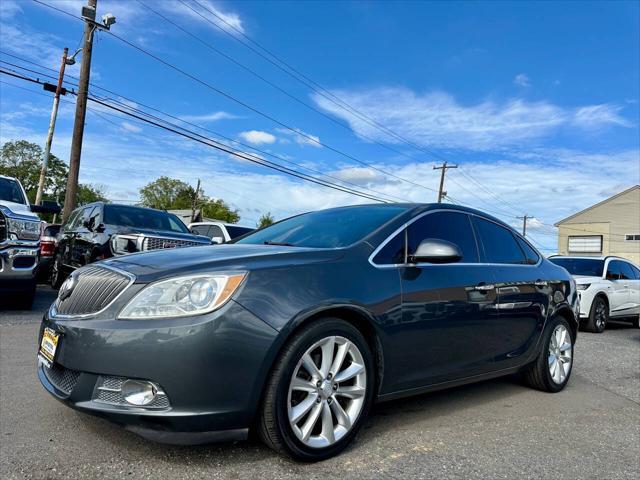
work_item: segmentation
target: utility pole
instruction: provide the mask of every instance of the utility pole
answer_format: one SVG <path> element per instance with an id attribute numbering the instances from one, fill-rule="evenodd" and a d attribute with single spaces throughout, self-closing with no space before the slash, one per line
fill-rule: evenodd
<path id="1" fill-rule="evenodd" d="M 82 62 L 79 80 L 73 133 L 70 156 L 69 169 L 62 221 L 64 224 L 76 205 L 76 197 L 78 184 L 80 161 L 86 113 L 94 32 L 96 28 L 95 20 L 97 0 L 87 0 L 87 7 L 83 8 L 82 15 L 85 20 L 85 25 L 82 52 Z"/>
<path id="2" fill-rule="evenodd" d="M 436 170 L 441 170 L 441 175 L 438 196 L 438 203 L 442 203 L 442 201 L 446 195 L 447 192 L 443 190 L 444 188 L 444 182 L 445 174 L 447 169 L 451 169 L 458 168 L 458 165 L 448 165 L 447 160 L 440 166 L 434 166 L 433 169 Z"/>
<path id="3" fill-rule="evenodd" d="M 523 221 L 523 229 L 522 231 L 523 237 L 526 237 L 526 234 L 527 220 L 533 218 L 532 216 L 528 216 L 526 213 L 525 215 L 521 217 L 517 217 L 518 219 L 522 219 Z"/>
<path id="4" fill-rule="evenodd" d="M 194 197 L 192 203 L 192 207 L 191 220 L 192 224 L 195 220 L 197 204 L 198 204 L 200 188 L 200 179 L 198 179 Z"/>
<path id="5" fill-rule="evenodd" d="M 59 76 L 54 98 L 48 133 L 45 145 L 45 149 L 42 164 L 38 188 L 36 195 L 35 204 L 39 205 L 41 204 L 50 154 L 51 147 L 55 128 L 60 97 L 61 93 L 63 90 L 63 81 L 67 62 L 68 48 L 64 47 Z"/>

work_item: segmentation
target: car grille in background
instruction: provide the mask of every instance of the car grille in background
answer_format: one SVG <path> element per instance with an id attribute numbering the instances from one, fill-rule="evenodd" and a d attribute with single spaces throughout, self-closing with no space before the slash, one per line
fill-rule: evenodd
<path id="1" fill-rule="evenodd" d="M 5 241 L 7 237 L 7 228 L 6 219 L 3 213 L 0 210 L 0 242 Z"/>
<path id="2" fill-rule="evenodd" d="M 101 376 L 98 381 L 96 390 L 94 391 L 93 400 L 97 402 L 121 406 L 136 407 L 125 400 L 121 392 L 122 386 L 127 379 L 123 377 L 109 376 Z M 152 402 L 139 408 L 164 409 L 171 407 L 168 397 L 161 391 L 157 395 Z"/>
<path id="3" fill-rule="evenodd" d="M 194 241 L 173 239 L 157 237 L 146 237 L 143 241 L 142 250 L 146 251 L 153 250 L 168 248 L 174 248 L 196 246 L 201 246 L 206 244 Z"/>
<path id="4" fill-rule="evenodd" d="M 68 395 L 72 392 L 76 385 L 81 372 L 66 368 L 54 362 L 50 367 L 44 367 L 44 373 L 48 380 L 59 390 Z"/>
<path id="5" fill-rule="evenodd" d="M 60 297 L 64 295 L 64 285 L 55 304 L 56 315 L 84 315 L 98 312 L 108 306 L 131 282 L 131 278 L 123 274 L 109 269 L 96 266 L 90 266 L 77 270 L 74 274 L 76 278 L 76 283 L 69 296 L 61 300 Z"/>

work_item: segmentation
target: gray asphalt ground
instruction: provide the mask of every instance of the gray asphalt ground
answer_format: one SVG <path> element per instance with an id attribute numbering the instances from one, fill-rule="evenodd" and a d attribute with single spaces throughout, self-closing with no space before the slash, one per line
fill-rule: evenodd
<path id="1" fill-rule="evenodd" d="M 553 395 L 530 390 L 511 377 L 378 405 L 353 445 L 342 456 L 315 464 L 297 464 L 274 453 L 257 442 L 189 447 L 176 447 L 151 443 L 103 420 L 77 413 L 52 399 L 39 385 L 35 371 L 35 346 L 38 324 L 43 311 L 54 298 L 53 292 L 42 286 L 32 312 L 0 312 L 0 473 L 3 478 L 95 478 L 212 479 L 355 478 L 360 479 L 397 478 L 469 479 L 473 478 L 640 479 L 640 331 L 624 324 L 614 325 L 601 335 L 580 332 L 576 349 L 576 361 L 570 383 L 562 393 Z"/>

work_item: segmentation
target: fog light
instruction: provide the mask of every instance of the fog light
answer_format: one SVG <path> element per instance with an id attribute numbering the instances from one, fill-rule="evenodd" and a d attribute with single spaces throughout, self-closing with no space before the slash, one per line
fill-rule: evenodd
<path id="1" fill-rule="evenodd" d="M 126 402 L 138 406 L 142 406 L 150 404 L 155 398 L 158 392 L 156 386 L 149 382 L 134 380 L 127 380 L 122 384 L 121 393 Z"/>

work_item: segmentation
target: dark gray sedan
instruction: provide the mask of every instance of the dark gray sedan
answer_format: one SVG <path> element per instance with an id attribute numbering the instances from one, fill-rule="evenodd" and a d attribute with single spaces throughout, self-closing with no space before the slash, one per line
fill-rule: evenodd
<path id="1" fill-rule="evenodd" d="M 524 238 L 499 220 L 474 210 L 448 205 L 387 204 L 346 207 L 299 215 L 253 233 L 232 244 L 135 254 L 93 264 L 75 271 L 62 286 L 57 299 L 46 314 L 40 330 L 38 372 L 41 383 L 54 397 L 79 410 L 108 418 L 144 436 L 166 442 L 190 443 L 243 439 L 253 428 L 270 447 L 301 460 L 317 460 L 337 454 L 350 443 L 365 419 L 372 403 L 519 372 L 536 389 L 558 393 L 570 379 L 577 328 L 578 299 L 574 282 L 565 270 L 547 261 Z"/>

